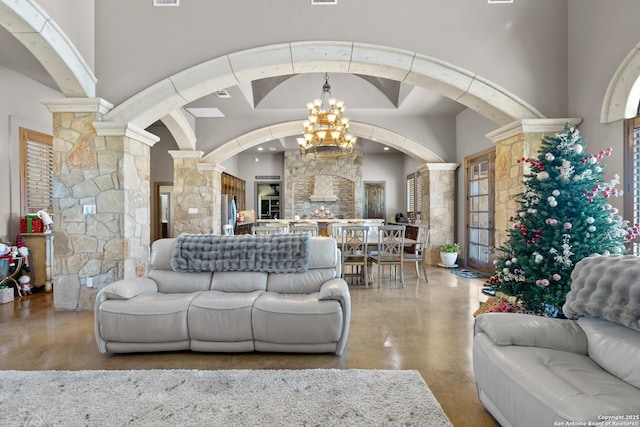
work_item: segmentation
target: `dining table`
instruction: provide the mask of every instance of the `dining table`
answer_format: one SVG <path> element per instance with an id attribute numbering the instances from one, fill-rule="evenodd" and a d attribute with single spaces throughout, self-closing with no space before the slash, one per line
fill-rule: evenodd
<path id="1" fill-rule="evenodd" d="M 372 237 L 367 240 L 367 253 L 374 251 L 378 249 L 378 239 L 377 235 Z M 404 242 L 405 252 L 409 248 L 418 243 L 417 240 L 405 237 Z M 367 285 L 373 285 L 373 274 L 370 265 L 369 270 L 365 276 Z M 342 247 L 342 236 L 335 238 L 338 248 Z M 359 272 L 359 274 L 362 277 L 363 272 Z"/>

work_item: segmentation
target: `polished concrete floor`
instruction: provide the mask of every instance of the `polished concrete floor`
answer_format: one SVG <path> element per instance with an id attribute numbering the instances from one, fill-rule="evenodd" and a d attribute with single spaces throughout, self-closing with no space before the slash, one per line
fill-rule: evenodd
<path id="1" fill-rule="evenodd" d="M 54 311 L 52 294 L 43 293 L 31 295 L 0 306 L 0 369 L 35 370 L 164 369 L 298 369 L 315 368 L 405 369 L 418 370 L 455 426 L 494 426 L 498 425 L 477 399 L 472 366 L 473 313 L 484 298 L 480 291 L 482 280 L 462 278 L 438 267 L 429 267 L 429 283 L 418 282 L 413 267 L 408 264 L 405 269 L 405 287 L 396 287 L 391 279 L 385 277 L 379 289 L 351 284 L 352 310 L 351 329 L 345 352 L 342 356 L 305 354 L 268 354 L 264 353 L 224 354 L 182 352 L 146 354 L 99 354 L 95 343 L 92 312 Z"/>

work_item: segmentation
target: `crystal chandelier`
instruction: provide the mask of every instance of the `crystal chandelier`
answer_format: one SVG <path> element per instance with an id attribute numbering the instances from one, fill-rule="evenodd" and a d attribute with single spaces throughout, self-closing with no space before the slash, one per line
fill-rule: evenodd
<path id="1" fill-rule="evenodd" d="M 349 125 L 349 119 L 343 116 L 345 108 L 344 101 L 331 98 L 331 88 L 328 82 L 329 75 L 325 73 L 325 82 L 322 88 L 321 98 L 307 104 L 309 114 L 308 119 L 303 122 L 304 134 L 302 138 L 297 139 L 302 154 L 313 159 L 336 159 L 345 157 L 351 154 L 357 138 L 347 132 Z"/>

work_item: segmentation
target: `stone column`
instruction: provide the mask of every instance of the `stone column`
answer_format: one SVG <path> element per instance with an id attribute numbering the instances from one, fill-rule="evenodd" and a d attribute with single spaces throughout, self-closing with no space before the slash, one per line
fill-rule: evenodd
<path id="1" fill-rule="evenodd" d="M 55 228 L 53 278 L 54 305 L 56 309 L 91 310 L 98 290 L 108 284 L 120 279 L 146 275 L 148 267 L 150 236 L 150 149 L 159 138 L 128 123 L 101 122 L 101 118 L 113 106 L 106 101 L 94 97 L 43 101 L 53 114 L 54 179 L 53 185 L 54 224 Z"/>
<path id="2" fill-rule="evenodd" d="M 429 224 L 431 229 L 430 242 L 429 264 L 434 265 L 440 262 L 438 247 L 445 243 L 455 243 L 456 195 L 456 171 L 459 166 L 459 163 L 427 163 L 419 169 L 422 179 L 422 193 L 421 222 Z"/>
<path id="3" fill-rule="evenodd" d="M 524 189 L 523 181 L 525 176 L 530 170 L 528 163 L 517 163 L 520 158 L 537 157 L 539 147 L 544 136 L 553 135 L 562 130 L 567 122 L 576 127 L 582 119 L 572 118 L 561 118 L 559 119 L 525 119 L 513 122 L 486 135 L 490 140 L 496 144 L 495 185 L 495 247 L 500 247 L 507 240 L 507 231 L 510 226 L 508 218 L 514 214 L 518 207 L 515 199 Z"/>
<path id="4" fill-rule="evenodd" d="M 177 150 L 168 152 L 174 158 L 174 171 L 173 194 L 175 202 L 174 209 L 174 228 L 177 235 L 181 233 L 192 233 L 196 234 L 220 232 L 220 204 L 221 174 L 223 169 L 213 164 L 199 163 L 204 153 L 200 151 Z"/>

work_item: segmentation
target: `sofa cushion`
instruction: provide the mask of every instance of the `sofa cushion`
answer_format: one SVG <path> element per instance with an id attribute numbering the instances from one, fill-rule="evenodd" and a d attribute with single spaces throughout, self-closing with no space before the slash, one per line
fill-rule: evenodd
<path id="1" fill-rule="evenodd" d="M 640 389 L 640 332 L 615 323 L 596 318 L 581 318 L 577 321 L 587 337 L 589 357 L 605 370 Z"/>
<path id="2" fill-rule="evenodd" d="M 172 270 L 171 261 L 176 240 L 175 238 L 165 238 L 154 241 L 152 245 L 150 261 L 150 270 Z"/>
<path id="3" fill-rule="evenodd" d="M 211 289 L 226 292 L 250 292 L 260 290 L 264 291 L 267 287 L 267 281 L 268 273 L 264 272 L 214 272 L 211 284 Z"/>
<path id="4" fill-rule="evenodd" d="M 267 282 L 267 291 L 286 294 L 307 294 L 319 291 L 324 283 L 336 277 L 336 270 L 332 268 L 324 268 L 322 269 L 313 269 L 303 273 L 294 273 L 284 274 L 270 273 Z"/>
<path id="5" fill-rule="evenodd" d="M 175 272 L 171 270 L 152 270 L 148 273 L 148 277 L 156 282 L 159 292 L 164 293 L 189 293 L 208 290 L 211 287 L 212 273 L 208 272 L 198 273 L 191 273 L 187 274 L 183 273 Z"/>
<path id="6" fill-rule="evenodd" d="M 105 341 L 140 343 L 176 342 L 189 339 L 187 315 L 189 305 L 199 293 L 179 294 L 145 293 L 127 300 L 105 300 L 100 306 L 99 315 L 100 334 Z"/>
<path id="7" fill-rule="evenodd" d="M 201 293 L 192 301 L 188 314 L 190 337 L 194 340 L 218 342 L 240 342 L 253 340 L 252 319 L 252 311 L 255 300 L 265 291 L 259 291 L 242 293 L 222 292 L 213 290 Z"/>
<path id="8" fill-rule="evenodd" d="M 254 306 L 253 320 L 254 340 L 259 341 L 283 344 L 300 344 L 333 343 L 338 341 L 342 332 L 343 314 L 340 302 L 333 300 L 318 301 L 318 293 L 308 294 L 281 294 L 270 292 L 266 292 L 257 299 Z"/>
<path id="9" fill-rule="evenodd" d="M 337 244 L 335 239 L 328 237 L 312 237 L 310 240 L 310 258 L 309 269 L 326 268 L 334 268 L 340 264 L 339 260 Z"/>

